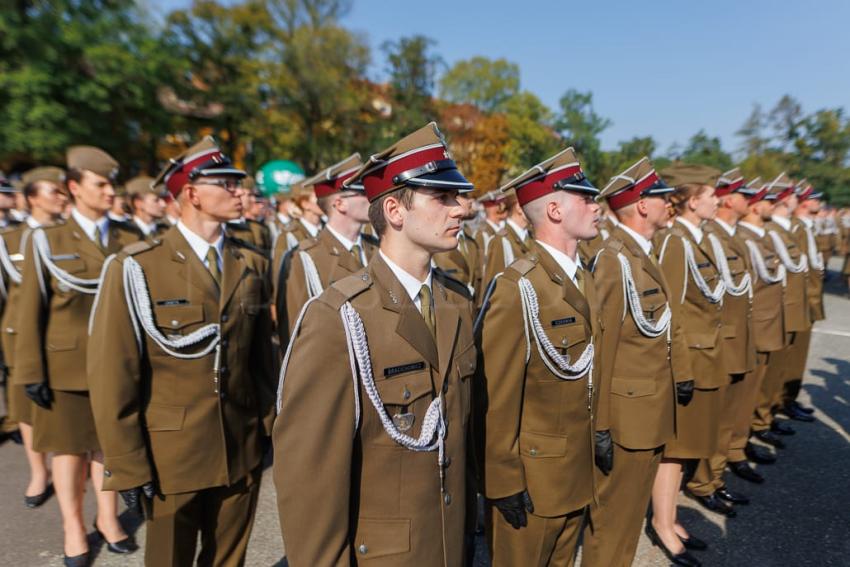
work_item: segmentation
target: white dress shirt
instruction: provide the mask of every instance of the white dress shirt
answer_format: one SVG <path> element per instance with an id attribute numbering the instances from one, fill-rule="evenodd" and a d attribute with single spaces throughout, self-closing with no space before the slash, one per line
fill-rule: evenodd
<path id="1" fill-rule="evenodd" d="M 760 237 L 764 237 L 766 233 L 765 229 L 763 228 L 744 221 L 739 221 L 739 225 L 743 226 L 749 229 L 755 233 Z"/>
<path id="2" fill-rule="evenodd" d="M 404 270 L 387 257 L 380 249 L 379 254 L 402 285 L 417 309 L 421 312 L 421 303 L 419 296 L 422 285 L 427 285 L 432 291 L 432 273 L 430 269 L 425 281 L 422 282 Z"/>
<path id="3" fill-rule="evenodd" d="M 219 273 L 223 273 L 222 255 L 224 238 L 222 233 L 215 242 L 211 244 L 188 228 L 181 220 L 175 225 L 187 241 L 194 252 L 205 267 L 209 270 L 209 264 L 207 261 L 207 254 L 210 248 L 213 247 L 217 250 L 217 258 Z"/>
<path id="4" fill-rule="evenodd" d="M 513 231 L 519 238 L 520 242 L 525 241 L 528 235 L 528 231 L 527 228 L 521 228 L 514 222 L 510 219 L 507 219 L 506 223 Z"/>
<path id="5" fill-rule="evenodd" d="M 496 223 L 490 220 L 485 218 L 486 223 L 496 232 L 497 232 L 503 228 L 504 224 L 503 222 L 499 223 Z"/>
<path id="6" fill-rule="evenodd" d="M 360 254 L 360 261 L 362 265 L 366 266 L 365 252 L 362 245 L 362 239 L 359 233 L 356 241 L 352 241 L 344 236 L 340 233 L 332 228 L 330 224 L 324 226 L 343 246 L 346 250 L 350 252 L 355 244 L 359 246 Z"/>
<path id="7" fill-rule="evenodd" d="M 316 237 L 319 231 L 319 227 L 307 221 L 303 218 L 298 218 L 299 221 L 304 227 L 310 235 L 312 237 Z"/>
<path id="8" fill-rule="evenodd" d="M 652 251 L 652 242 L 624 224 L 619 224 L 619 228 L 622 228 L 629 236 L 635 240 L 635 241 L 645 253 L 648 256 L 650 256 Z"/>
<path id="9" fill-rule="evenodd" d="M 145 236 L 149 236 L 156 228 L 156 223 L 149 223 L 151 224 L 146 223 L 141 219 L 137 216 L 133 215 L 133 220 L 135 223 L 142 231 Z"/>
<path id="10" fill-rule="evenodd" d="M 787 231 L 791 231 L 791 222 L 789 218 L 780 216 L 771 216 L 772 220 L 776 223 L 780 225 L 781 227 Z"/>
<path id="11" fill-rule="evenodd" d="M 581 268 L 581 262 L 577 255 L 575 260 L 571 259 L 568 255 L 548 244 L 539 240 L 536 240 L 553 258 L 571 280 L 578 288 L 578 283 L 576 279 L 576 275 L 579 268 Z"/>
<path id="12" fill-rule="evenodd" d="M 41 225 L 42 224 L 35 220 L 32 216 L 28 216 L 25 220 L 26 223 L 30 228 L 35 229 L 40 227 Z"/>
<path id="13" fill-rule="evenodd" d="M 736 226 L 731 226 L 721 219 L 716 217 L 715 221 L 731 236 L 735 236 Z"/>
<path id="14" fill-rule="evenodd" d="M 109 234 L 108 229 L 110 217 L 105 215 L 96 221 L 91 220 L 83 215 L 74 207 L 71 211 L 71 215 L 90 240 L 95 241 L 95 233 L 97 228 L 100 228 L 101 238 L 101 246 L 107 247 Z"/>
<path id="15" fill-rule="evenodd" d="M 694 238 L 697 244 L 701 243 L 703 236 L 703 231 L 692 223 L 681 217 L 677 217 L 675 220 L 687 228 Z"/>

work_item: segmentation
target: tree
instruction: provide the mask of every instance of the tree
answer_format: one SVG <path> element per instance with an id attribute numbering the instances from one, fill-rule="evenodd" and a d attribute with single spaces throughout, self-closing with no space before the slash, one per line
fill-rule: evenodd
<path id="1" fill-rule="evenodd" d="M 707 165 L 726 171 L 733 167 L 733 161 L 731 156 L 722 149 L 721 140 L 717 137 L 710 137 L 704 130 L 700 130 L 698 133 L 691 137 L 680 157 L 681 160 L 690 163 Z"/>
<path id="2" fill-rule="evenodd" d="M 508 138 L 504 151 L 504 157 L 511 175 L 518 174 L 535 164 L 540 162 L 562 149 L 563 142 L 551 126 L 553 114 L 536 95 L 527 91 L 523 91 L 508 99 L 503 106 L 508 134 Z"/>
<path id="3" fill-rule="evenodd" d="M 651 158 L 655 152 L 657 145 L 654 139 L 650 136 L 644 137 L 635 137 L 629 140 L 619 142 L 617 151 L 603 152 L 601 164 L 595 173 L 596 177 L 590 180 L 600 188 L 604 187 L 612 177 L 646 156 Z"/>
<path id="4" fill-rule="evenodd" d="M 504 59 L 492 60 L 481 56 L 459 61 L 440 79 L 440 90 L 442 98 L 449 102 L 458 104 L 471 103 L 485 112 L 500 111 L 510 98 L 519 93 L 519 66 Z"/>
<path id="5" fill-rule="evenodd" d="M 765 126 L 766 118 L 760 104 L 755 103 L 751 113 L 739 130 L 736 131 L 736 136 L 742 138 L 742 144 L 739 150 L 743 155 L 747 156 L 764 152 L 768 144 L 768 140 L 764 137 L 763 133 Z"/>
<path id="6" fill-rule="evenodd" d="M 434 91 L 438 69 L 443 63 L 442 59 L 430 51 L 435 44 L 434 40 L 421 35 L 403 37 L 396 41 L 385 41 L 382 47 L 387 59 L 387 71 L 389 78 L 390 94 L 393 105 L 393 125 L 392 138 L 415 129 L 436 118 L 436 109 L 434 103 Z"/>
<path id="7" fill-rule="evenodd" d="M 555 121 L 555 127 L 561 134 L 567 145 L 574 147 L 581 157 L 583 166 L 589 177 L 593 178 L 597 177 L 602 166 L 599 135 L 612 124 L 610 120 L 601 116 L 595 112 L 593 105 L 593 96 L 591 92 L 581 92 L 571 88 L 559 99 L 560 112 Z"/>
<path id="8" fill-rule="evenodd" d="M 774 135 L 774 139 L 780 148 L 784 150 L 798 138 L 798 129 L 803 114 L 801 104 L 789 95 L 785 94 L 777 103 L 767 116 L 767 123 L 773 131 Z"/>

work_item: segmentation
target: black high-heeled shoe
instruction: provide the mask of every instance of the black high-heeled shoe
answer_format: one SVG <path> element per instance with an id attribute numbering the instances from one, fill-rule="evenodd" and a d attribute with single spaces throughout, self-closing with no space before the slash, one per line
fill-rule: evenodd
<path id="1" fill-rule="evenodd" d="M 708 544 L 704 541 L 691 534 L 687 539 L 679 537 L 686 549 L 701 551 L 708 549 Z"/>
<path id="2" fill-rule="evenodd" d="M 106 544 L 108 551 L 118 554 L 132 554 L 140 548 L 130 536 L 113 543 L 108 541 L 105 536 L 98 528 L 95 520 L 93 527 L 99 538 L 101 538 Z"/>
<path id="3" fill-rule="evenodd" d="M 86 551 L 85 553 L 78 555 L 74 556 L 70 556 L 64 555 L 63 562 L 64 567 L 89 567 L 91 559 L 90 551 Z"/>
<path id="4" fill-rule="evenodd" d="M 46 489 L 40 494 L 33 496 L 25 496 L 24 501 L 26 508 L 33 509 L 42 506 L 53 494 L 53 487 L 52 483 L 48 483 Z"/>
<path id="5" fill-rule="evenodd" d="M 673 554 L 664 544 L 651 524 L 651 521 L 647 520 L 645 530 L 645 532 L 653 545 L 659 547 L 666 557 L 675 565 L 686 567 L 701 567 L 701 562 L 687 551 L 687 549 L 677 554 Z"/>

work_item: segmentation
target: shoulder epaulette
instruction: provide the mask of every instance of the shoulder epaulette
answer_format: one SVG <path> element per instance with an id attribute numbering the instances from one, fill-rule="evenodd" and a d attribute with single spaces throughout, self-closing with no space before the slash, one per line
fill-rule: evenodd
<path id="1" fill-rule="evenodd" d="M 451 276 L 442 269 L 438 267 L 433 267 L 432 272 L 434 276 L 444 287 L 457 293 L 470 300 L 472 299 L 469 289 L 464 283 Z"/>
<path id="2" fill-rule="evenodd" d="M 372 283 L 371 278 L 367 272 L 351 275 L 335 282 L 324 292 L 321 299 L 335 309 L 339 309 L 343 304 L 371 287 Z"/>
<path id="3" fill-rule="evenodd" d="M 522 276 L 524 276 L 534 268 L 537 262 L 532 260 L 528 257 L 524 257 L 516 260 L 508 267 L 508 270 L 514 270 Z"/>
<path id="4" fill-rule="evenodd" d="M 246 249 L 267 259 L 269 258 L 269 254 L 265 251 L 259 248 L 253 244 L 249 242 L 239 238 L 232 236 L 232 234 L 227 234 L 226 239 L 232 244 L 240 248 Z"/>
<path id="5" fill-rule="evenodd" d="M 623 242 L 618 238 L 612 236 L 607 239 L 605 244 L 602 248 L 603 252 L 606 248 L 610 248 L 618 252 L 622 250 L 625 246 Z"/>
<path id="6" fill-rule="evenodd" d="M 156 239 L 154 240 L 144 240 L 132 243 L 124 247 L 122 251 L 125 255 L 130 256 L 136 255 L 154 248 L 161 244 L 161 240 Z"/>

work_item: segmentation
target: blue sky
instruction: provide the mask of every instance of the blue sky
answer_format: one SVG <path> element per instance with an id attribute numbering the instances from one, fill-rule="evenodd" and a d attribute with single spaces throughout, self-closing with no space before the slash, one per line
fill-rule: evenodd
<path id="1" fill-rule="evenodd" d="M 593 91 L 596 111 L 614 122 L 602 136 L 605 149 L 634 136 L 653 135 L 663 152 L 674 142 L 683 143 L 701 128 L 723 140 L 726 150 L 734 150 L 740 142 L 733 135 L 757 102 L 769 109 L 785 92 L 800 100 L 805 111 L 842 106 L 850 109 L 850 0 L 789 1 L 785 0 L 714 0 L 708 3 L 691 0 L 648 0 L 644 2 L 600 0 L 591 2 L 527 0 L 512 1 L 429 0 L 425 2 L 374 0 L 356 0 L 343 25 L 363 34 L 373 48 L 374 78 L 381 78 L 384 57 L 378 48 L 386 40 L 419 33 L 437 40 L 435 50 L 448 64 L 477 55 L 505 58 L 520 65 L 522 87 L 537 94 L 554 109 L 561 94 L 569 88 Z M 187 0 L 153 0 L 162 7 L 186 5 Z"/>

